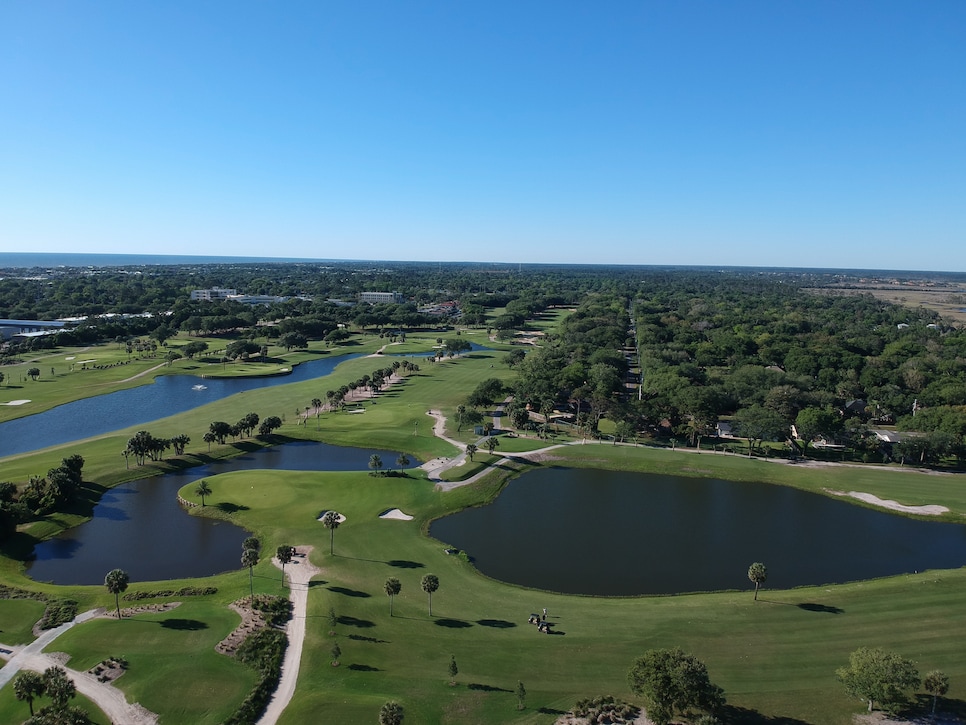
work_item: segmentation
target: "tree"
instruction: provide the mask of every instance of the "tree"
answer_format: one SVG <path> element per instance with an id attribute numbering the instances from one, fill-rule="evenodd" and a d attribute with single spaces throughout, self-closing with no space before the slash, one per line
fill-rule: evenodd
<path id="1" fill-rule="evenodd" d="M 327 616 L 328 621 L 330 626 L 330 635 L 335 635 L 335 629 L 338 623 L 338 618 L 333 607 L 330 606 Z"/>
<path id="2" fill-rule="evenodd" d="M 0 372 L 0 384 L 4 384 L 3 383 L 5 379 L 5 374 L 2 372 Z"/>
<path id="3" fill-rule="evenodd" d="M 456 414 L 457 424 L 457 433 L 460 432 L 463 424 L 463 420 L 467 409 L 465 405 L 461 404 L 457 406 Z"/>
<path id="4" fill-rule="evenodd" d="M 260 541 L 257 537 L 249 536 L 242 542 L 242 546 L 243 550 L 247 550 L 251 549 L 256 551 L 260 551 L 261 545 Z"/>
<path id="5" fill-rule="evenodd" d="M 198 484 L 195 489 L 195 494 L 202 498 L 202 506 L 205 507 L 205 498 L 213 493 L 209 485 L 205 480 L 201 480 Z"/>
<path id="6" fill-rule="evenodd" d="M 13 685 L 14 694 L 17 700 L 22 701 L 27 701 L 31 717 L 34 715 L 33 706 L 34 699 L 42 696 L 45 692 L 45 680 L 39 673 L 27 670 L 20 672 L 14 680 Z"/>
<path id="7" fill-rule="evenodd" d="M 802 446 L 802 455 L 805 456 L 809 446 L 814 439 L 819 436 L 831 436 L 842 428 L 842 421 L 838 413 L 829 408 L 822 409 L 813 407 L 808 407 L 799 412 L 795 420 L 795 426 L 799 440 Z"/>
<path id="8" fill-rule="evenodd" d="M 330 555 L 334 555 L 334 533 L 341 523 L 340 519 L 341 517 L 337 511 L 331 510 L 323 514 L 322 522 L 324 526 L 330 530 Z"/>
<path id="9" fill-rule="evenodd" d="M 276 551 L 276 558 L 282 566 L 282 581 L 284 584 L 284 567 L 292 560 L 295 549 L 291 545 L 283 544 L 278 547 Z"/>
<path id="10" fill-rule="evenodd" d="M 942 670 L 933 670 L 926 674 L 923 683 L 924 689 L 933 697 L 932 714 L 935 715 L 937 700 L 939 696 L 943 696 L 948 692 L 949 686 L 949 678 Z"/>
<path id="11" fill-rule="evenodd" d="M 47 667 L 43 675 L 45 693 L 51 700 L 55 708 L 62 708 L 66 707 L 68 700 L 76 696 L 76 687 L 74 682 L 68 677 L 66 671 L 61 667 L 57 666 Z"/>
<path id="12" fill-rule="evenodd" d="M 451 660 L 448 667 L 448 671 L 450 676 L 450 685 L 454 687 L 456 683 L 455 680 L 457 675 L 459 671 L 457 663 L 455 659 L 455 655 L 451 655 Z"/>
<path id="13" fill-rule="evenodd" d="M 722 690 L 711 682 L 705 665 L 690 654 L 678 648 L 649 650 L 636 660 L 628 674 L 628 680 L 632 690 L 645 699 L 648 717 L 657 725 L 668 725 L 672 718 L 693 708 L 712 712 L 723 706 L 725 702 Z"/>
<path id="14" fill-rule="evenodd" d="M 396 464 L 400 469 L 404 469 L 406 467 L 410 464 L 410 460 L 408 456 L 404 453 L 400 453 L 396 460 Z"/>
<path id="15" fill-rule="evenodd" d="M 484 444 L 490 454 L 493 454 L 495 448 L 499 447 L 499 442 L 497 438 L 492 436 L 487 438 Z"/>
<path id="16" fill-rule="evenodd" d="M 372 472 L 370 475 L 378 475 L 382 468 L 383 464 L 380 454 L 372 454 L 369 459 L 368 465 Z"/>
<path id="17" fill-rule="evenodd" d="M 341 648 L 336 640 L 331 648 L 332 666 L 339 666 L 340 662 L 339 659 L 342 653 Z"/>
<path id="18" fill-rule="evenodd" d="M 379 725 L 401 725 L 404 718 L 404 711 L 403 707 L 394 701 L 388 701 L 381 708 L 378 721 Z"/>
<path id="19" fill-rule="evenodd" d="M 316 414 L 317 424 L 317 431 L 319 428 L 319 421 L 322 405 L 322 400 L 319 398 L 313 398 L 311 402 Z"/>
<path id="20" fill-rule="evenodd" d="M 754 599 L 757 601 L 760 585 L 767 580 L 767 568 L 762 562 L 755 562 L 748 568 L 748 577 L 755 585 L 755 592 Z"/>
<path id="21" fill-rule="evenodd" d="M 472 444 L 467 444 L 466 449 L 466 453 L 470 459 L 471 462 L 473 462 L 475 453 L 478 451 L 478 447 L 474 444 L 470 443 Z"/>
<path id="22" fill-rule="evenodd" d="M 241 562 L 242 566 L 248 567 L 250 575 L 250 593 L 252 605 L 254 604 L 253 581 L 253 567 L 259 563 L 259 548 L 243 548 L 243 552 L 241 558 Z"/>
<path id="23" fill-rule="evenodd" d="M 893 652 L 887 652 L 880 648 L 871 648 L 861 647 L 851 653 L 848 667 L 839 668 L 836 673 L 848 693 L 868 702 L 868 709 L 871 713 L 877 701 L 884 709 L 893 710 L 904 702 L 906 691 L 916 687 L 920 684 L 919 674 L 913 662 Z"/>
<path id="24" fill-rule="evenodd" d="M 524 710 L 526 706 L 526 690 L 523 681 L 518 681 L 515 692 L 517 699 L 517 710 Z"/>
<path id="25" fill-rule="evenodd" d="M 110 594 L 115 594 L 117 616 L 119 620 L 121 617 L 119 606 L 119 594 L 125 592 L 128 586 L 129 580 L 128 573 L 120 569 L 112 569 L 105 577 L 104 583 Z"/>
<path id="26" fill-rule="evenodd" d="M 401 590 L 401 583 L 397 577 L 388 577 L 385 583 L 385 591 L 390 600 L 390 616 L 393 617 L 393 606 L 394 596 L 399 594 Z"/>
<path id="27" fill-rule="evenodd" d="M 422 577 L 421 584 L 422 590 L 428 594 L 429 608 L 429 616 L 432 616 L 432 594 L 437 591 L 439 587 L 439 580 L 437 576 L 433 574 L 427 574 Z"/>
<path id="28" fill-rule="evenodd" d="M 27 374 L 32 380 L 36 381 L 39 377 L 41 373 L 40 369 L 36 367 L 32 367 L 27 370 Z"/>
<path id="29" fill-rule="evenodd" d="M 264 437 L 271 435 L 273 431 L 281 427 L 282 423 L 281 419 L 276 416 L 269 416 L 261 422 L 258 428 L 258 435 Z"/>

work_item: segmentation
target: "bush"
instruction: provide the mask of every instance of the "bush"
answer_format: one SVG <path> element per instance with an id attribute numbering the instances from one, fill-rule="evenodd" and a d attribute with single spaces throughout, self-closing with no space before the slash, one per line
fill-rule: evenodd
<path id="1" fill-rule="evenodd" d="M 67 599 L 57 600 L 49 601 L 44 614 L 38 624 L 39 628 L 44 630 L 51 629 L 70 621 L 77 615 L 78 605 L 78 601 Z"/>
<path id="2" fill-rule="evenodd" d="M 292 601 L 287 598 L 271 595 L 256 595 L 253 605 L 253 609 L 261 612 L 265 617 L 266 621 L 270 626 L 279 627 L 283 625 L 292 618 Z"/>
<path id="3" fill-rule="evenodd" d="M 238 649 L 235 657 L 258 671 L 261 676 L 254 688 L 235 713 L 225 720 L 224 725 L 254 725 L 264 712 L 278 685 L 285 651 L 288 643 L 286 636 L 281 630 L 266 628 L 258 631 L 249 636 Z"/>

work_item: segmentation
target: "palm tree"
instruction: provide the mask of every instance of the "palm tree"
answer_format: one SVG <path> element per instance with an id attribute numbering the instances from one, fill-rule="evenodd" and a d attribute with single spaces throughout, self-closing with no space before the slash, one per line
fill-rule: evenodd
<path id="1" fill-rule="evenodd" d="M 51 666 L 46 669 L 43 675 L 45 693 L 51 700 L 55 709 L 62 710 L 66 708 L 67 701 L 76 696 L 76 686 L 73 680 L 68 677 L 66 671 L 62 667 L 56 666 Z"/>
<path id="2" fill-rule="evenodd" d="M 462 424 L 463 422 L 463 418 L 466 412 L 466 406 L 461 404 L 457 408 L 457 416 L 456 414 L 458 424 L 457 433 L 461 431 Z"/>
<path id="3" fill-rule="evenodd" d="M 243 553 L 241 559 L 241 565 L 249 568 L 250 576 L 250 592 L 252 604 L 254 603 L 253 582 L 253 567 L 259 563 L 259 550 L 256 548 L 243 548 Z"/>
<path id="4" fill-rule="evenodd" d="M 396 464 L 401 469 L 403 469 L 410 464 L 410 460 L 408 456 L 404 453 L 400 453 L 396 460 Z"/>
<path id="5" fill-rule="evenodd" d="M 433 574 L 425 574 L 421 581 L 421 588 L 428 594 L 429 606 L 429 616 L 432 616 L 432 594 L 439 589 L 439 580 L 437 576 Z"/>
<path id="6" fill-rule="evenodd" d="M 284 544 L 277 547 L 276 556 L 277 560 L 281 563 L 282 575 L 282 581 L 284 585 L 284 566 L 292 560 L 294 551 L 294 547 Z"/>
<path id="7" fill-rule="evenodd" d="M 205 500 L 206 496 L 211 495 L 212 491 L 209 485 L 205 480 L 201 480 L 195 489 L 195 494 L 201 497 L 202 501 L 202 506 L 205 507 Z"/>
<path id="8" fill-rule="evenodd" d="M 380 725 L 401 725 L 404 718 L 404 712 L 403 707 L 394 701 L 388 701 L 381 708 L 378 721 Z"/>
<path id="9" fill-rule="evenodd" d="M 400 593 L 401 589 L 401 584 L 398 578 L 390 577 L 385 581 L 385 591 L 390 599 L 390 616 L 393 617 L 393 606 L 394 596 Z"/>
<path id="10" fill-rule="evenodd" d="M 110 593 L 115 594 L 117 616 L 119 620 L 121 618 L 119 606 L 119 594 L 125 592 L 128 586 L 129 578 L 128 573 L 120 569 L 112 569 L 105 577 L 104 583 Z"/>
<path id="11" fill-rule="evenodd" d="M 323 525 L 330 530 L 330 555 L 334 555 L 334 531 L 340 526 L 340 515 L 337 511 L 331 510 L 325 513 L 322 519 Z"/>
<path id="12" fill-rule="evenodd" d="M 317 431 L 319 428 L 319 419 L 321 411 L 322 404 L 322 400 L 318 398 L 312 398 L 312 404 L 314 408 L 316 413 L 317 423 Z"/>
<path id="13" fill-rule="evenodd" d="M 495 448 L 499 447 L 499 442 L 497 438 L 491 436 L 486 438 L 484 445 L 488 450 L 491 455 Z"/>
<path id="14" fill-rule="evenodd" d="M 767 580 L 767 570 L 764 564 L 759 562 L 754 562 L 749 568 L 748 573 L 748 577 L 755 585 L 755 594 L 754 599 L 757 600 L 759 589 L 761 584 Z"/>
<path id="15" fill-rule="evenodd" d="M 258 538 L 253 536 L 249 536 L 242 542 L 242 546 L 243 550 L 251 549 L 256 551 L 260 551 L 261 546 L 260 542 Z"/>
<path id="16" fill-rule="evenodd" d="M 478 451 L 478 447 L 474 444 L 471 443 L 466 446 L 466 452 L 469 457 L 471 462 L 473 462 L 475 453 Z"/>
<path id="17" fill-rule="evenodd" d="M 28 670 L 24 670 L 18 674 L 13 683 L 13 689 L 16 699 L 22 701 L 27 701 L 31 717 L 34 715 L 33 706 L 33 702 L 35 698 L 40 697 L 45 693 L 45 681 L 41 674 Z"/>
<path id="18" fill-rule="evenodd" d="M 368 467 L 373 471 L 371 475 L 377 475 L 382 468 L 383 464 L 380 454 L 372 454 L 369 459 Z"/>
<path id="19" fill-rule="evenodd" d="M 451 661 L 449 665 L 448 669 L 450 676 L 450 685 L 455 687 L 456 681 L 455 683 L 456 677 L 459 671 L 457 663 L 455 659 L 455 655 L 451 655 Z"/>

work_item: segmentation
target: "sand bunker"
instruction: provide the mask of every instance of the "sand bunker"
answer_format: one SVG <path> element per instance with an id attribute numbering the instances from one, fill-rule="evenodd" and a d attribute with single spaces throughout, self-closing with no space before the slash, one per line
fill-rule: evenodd
<path id="1" fill-rule="evenodd" d="M 4 403 L 4 405 L 13 406 L 17 406 L 32 402 L 31 400 L 25 399 L 15 400 Z"/>
<path id="2" fill-rule="evenodd" d="M 404 513 L 399 508 L 395 508 L 386 511 L 380 514 L 379 518 L 384 519 L 392 519 L 409 521 L 413 519 L 413 517 Z"/>
<path id="3" fill-rule="evenodd" d="M 345 522 L 346 518 L 343 514 L 339 513 L 337 519 L 340 524 Z M 329 511 L 325 510 L 320 513 L 317 520 L 321 522 L 325 515 Z"/>
<path id="4" fill-rule="evenodd" d="M 914 506 L 904 505 L 892 500 L 884 500 L 872 494 L 861 492 L 849 491 L 851 492 L 831 491 L 829 492 L 835 495 L 843 495 L 851 497 L 873 505 L 879 506 L 887 509 L 899 512 L 924 515 L 940 515 L 950 511 L 947 507 L 939 505 L 928 505 Z"/>

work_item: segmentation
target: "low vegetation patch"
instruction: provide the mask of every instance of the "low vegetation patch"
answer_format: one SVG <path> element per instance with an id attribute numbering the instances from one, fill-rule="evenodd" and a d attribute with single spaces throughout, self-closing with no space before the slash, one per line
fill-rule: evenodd
<path id="1" fill-rule="evenodd" d="M 218 590 L 217 587 L 198 587 L 189 586 L 174 590 L 151 590 L 131 592 L 124 594 L 122 598 L 126 601 L 136 601 L 144 599 L 171 597 L 204 596 L 216 594 Z"/>
<path id="2" fill-rule="evenodd" d="M 253 602 L 253 609 L 260 611 L 263 615 L 268 625 L 275 627 L 281 627 L 292 618 L 292 602 L 288 598 L 271 595 L 256 595 Z"/>
<path id="3" fill-rule="evenodd" d="M 256 723 L 265 710 L 279 682 L 282 663 L 288 643 L 286 635 L 278 629 L 266 628 L 258 631 L 249 636 L 238 650 L 236 657 L 257 671 L 260 677 L 254 688 L 238 709 L 225 721 L 225 725 L 248 725 Z"/>

